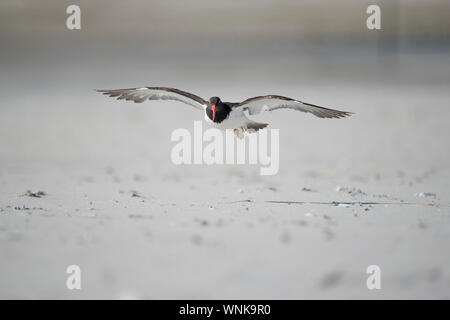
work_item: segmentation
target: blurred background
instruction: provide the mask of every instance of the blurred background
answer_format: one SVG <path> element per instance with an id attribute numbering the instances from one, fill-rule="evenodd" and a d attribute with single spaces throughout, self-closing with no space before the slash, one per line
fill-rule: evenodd
<path id="1" fill-rule="evenodd" d="M 449 164 L 450 2 L 446 0 L 341 0 L 151 1 L 75 0 L 1 0 L 0 11 L 0 297 L 37 298 L 294 298 L 409 298 L 449 297 L 450 277 L 448 247 Z M 157 102 L 137 105 L 99 95 L 93 90 L 144 86 L 170 86 L 190 91 L 204 98 L 218 95 L 225 101 L 237 101 L 263 94 L 280 94 L 322 106 L 355 112 L 352 118 L 334 121 L 291 112 L 276 112 L 261 119 L 280 129 L 280 173 L 274 177 L 260 177 L 256 166 L 176 166 L 170 162 L 171 132 L 177 128 L 193 129 L 193 122 L 203 117 L 190 107 L 170 102 Z M 331 201 L 430 201 L 413 196 L 421 192 L 437 194 L 431 206 L 352 207 L 335 209 L 329 205 L 300 207 L 267 205 L 266 200 Z M 65 266 L 76 263 L 89 272 L 88 288 L 77 295 L 65 289 Z M 371 294 L 365 287 L 365 266 L 380 263 L 387 280 L 381 292 Z M 81 7 L 81 30 L 66 29 L 66 8 L 73 3 Z M 381 30 L 368 30 L 366 8 L 373 3 L 381 7 Z M 27 189 L 47 191 L 42 199 L 21 197 Z M 338 192 L 339 186 L 362 191 L 351 194 Z M 229 204 L 248 198 L 255 204 Z M 128 190 L 135 190 L 144 197 L 131 197 Z"/>
<path id="2" fill-rule="evenodd" d="M 442 106 L 448 100 L 437 98 L 436 92 L 444 94 L 450 82 L 449 64 L 450 32 L 450 4 L 446 1 L 330 1 L 244 1 L 238 2 L 197 0 L 185 2 L 177 1 L 76 1 L 81 9 L 81 30 L 67 30 L 66 25 L 66 9 L 72 1 L 45 1 L 7 0 L 0 3 L 0 83 L 2 90 L 2 137 L 10 142 L 11 148 L 22 144 L 21 152 L 27 151 L 26 134 L 12 134 L 21 122 L 25 131 L 34 125 L 30 111 L 55 119 L 52 126 L 40 128 L 42 135 L 48 129 L 47 135 L 63 135 L 70 146 L 62 153 L 59 145 L 55 152 L 71 158 L 74 144 L 87 144 L 97 133 L 89 132 L 90 126 L 71 135 L 60 113 L 76 111 L 77 115 L 93 116 L 126 114 L 135 123 L 145 125 L 144 118 L 155 113 L 130 105 L 125 112 L 122 106 L 94 95 L 93 89 L 135 87 L 151 85 L 179 87 L 205 97 L 217 95 L 227 101 L 239 101 L 251 96 L 274 93 L 293 97 L 317 104 L 351 111 L 374 110 L 355 99 L 358 94 L 384 110 L 393 123 L 427 119 L 423 111 L 413 111 L 414 106 L 423 106 L 416 98 L 402 94 L 398 90 L 414 91 L 428 101 L 427 110 Z M 186 117 L 191 120 L 198 119 L 196 114 L 181 106 L 177 113 L 158 107 L 159 111 L 172 118 L 175 126 L 182 127 Z M 366 26 L 367 8 L 372 3 L 381 7 L 381 30 L 369 30 Z M 403 114 L 399 120 L 393 110 L 400 105 L 409 105 L 408 120 Z M 5 146 L 0 150 L 3 159 L 12 155 Z M 30 157 L 39 157 L 37 146 Z M 386 90 L 394 95 L 384 100 Z M 150 136 L 162 131 L 154 130 L 146 133 Z M 274 122 L 284 117 L 276 113 Z M 111 104 L 103 108 L 98 102 Z M 24 153 L 18 153 L 16 158 L 23 158 Z M 101 129 L 106 131 L 118 124 Z M 165 137 L 171 129 L 162 132 Z"/>
<path id="3" fill-rule="evenodd" d="M 73 87 L 107 80 L 120 86 L 132 73 L 134 77 L 129 83 L 145 82 L 158 83 L 172 82 L 174 74 L 184 80 L 244 83 L 249 80 L 285 82 L 292 82 L 293 75 L 297 84 L 328 81 L 389 81 L 407 84 L 421 84 L 425 81 L 430 84 L 445 85 L 448 73 L 431 60 L 447 58 L 450 35 L 450 4 L 446 0 L 375 1 L 284 1 L 253 0 L 237 2 L 197 0 L 185 2 L 175 1 L 130 1 L 125 3 L 118 1 L 48 1 L 4 0 L 0 5 L 2 87 L 11 86 L 28 81 L 36 83 L 62 86 L 69 81 Z M 79 4 L 82 14 L 82 29 L 71 31 L 65 27 L 67 15 L 65 11 L 69 4 Z M 368 30 L 366 9 L 372 3 L 381 7 L 382 30 Z"/>

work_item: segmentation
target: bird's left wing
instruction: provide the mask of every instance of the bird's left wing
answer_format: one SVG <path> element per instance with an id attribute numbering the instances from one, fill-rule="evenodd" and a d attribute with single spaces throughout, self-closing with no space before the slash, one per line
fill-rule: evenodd
<path id="1" fill-rule="evenodd" d="M 275 95 L 267 95 L 265 96 L 260 96 L 251 98 L 239 103 L 228 103 L 233 108 L 242 108 L 248 111 L 250 115 L 260 114 L 265 111 L 271 111 L 279 109 L 293 109 L 299 111 L 310 113 L 320 118 L 339 118 L 351 115 L 351 113 L 322 107 L 286 97 Z"/>
<path id="2" fill-rule="evenodd" d="M 206 101 L 194 94 L 177 89 L 173 88 L 163 87 L 144 87 L 140 88 L 121 89 L 105 90 L 96 90 L 102 93 L 111 97 L 116 97 L 119 99 L 131 100 L 137 103 L 141 103 L 147 100 L 170 100 L 179 101 L 187 104 L 199 109 L 204 110 L 206 103 Z"/>

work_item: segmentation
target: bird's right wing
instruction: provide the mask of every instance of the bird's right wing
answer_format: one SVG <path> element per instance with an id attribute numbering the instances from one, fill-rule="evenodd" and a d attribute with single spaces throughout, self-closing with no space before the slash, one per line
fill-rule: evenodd
<path id="1" fill-rule="evenodd" d="M 351 115 L 351 112 L 341 111 L 318 106 L 283 96 L 273 95 L 267 95 L 265 96 L 260 96 L 251 98 L 239 103 L 227 103 L 233 108 L 241 108 L 248 111 L 250 115 L 260 114 L 265 111 L 271 111 L 279 109 L 291 109 L 312 114 L 320 118 L 342 118 Z"/>
<path id="2" fill-rule="evenodd" d="M 206 107 L 207 102 L 198 96 L 188 92 L 183 91 L 178 89 L 165 87 L 144 87 L 140 88 L 121 89 L 105 90 L 96 90 L 102 93 L 111 97 L 116 97 L 119 99 L 131 100 L 137 103 L 141 103 L 147 100 L 171 100 L 183 102 L 196 108 L 202 110 Z"/>

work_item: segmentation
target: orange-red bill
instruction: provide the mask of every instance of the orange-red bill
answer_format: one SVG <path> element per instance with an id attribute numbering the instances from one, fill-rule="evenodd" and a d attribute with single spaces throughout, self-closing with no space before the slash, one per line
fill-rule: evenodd
<path id="1" fill-rule="evenodd" d="M 213 115 L 213 120 L 212 118 L 213 122 L 215 120 L 215 116 L 217 108 L 216 105 L 213 105 L 212 107 Z"/>

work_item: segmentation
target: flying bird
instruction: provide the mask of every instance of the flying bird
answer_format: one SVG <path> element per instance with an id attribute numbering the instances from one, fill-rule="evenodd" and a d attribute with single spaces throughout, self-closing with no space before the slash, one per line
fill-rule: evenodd
<path id="1" fill-rule="evenodd" d="M 320 118 L 341 118 L 351 115 L 352 113 L 322 107 L 283 96 L 275 95 L 269 95 L 253 97 L 240 102 L 224 102 L 217 96 L 212 97 L 207 101 L 196 95 L 178 89 L 166 87 L 144 87 L 140 88 L 119 89 L 107 90 L 96 90 L 108 96 L 141 103 L 147 100 L 170 100 L 182 102 L 203 111 L 205 120 L 213 126 L 219 129 L 232 129 L 237 137 L 242 139 L 245 132 L 255 132 L 269 125 L 266 123 L 261 123 L 253 121 L 247 117 L 246 112 L 250 115 L 262 114 L 265 111 L 271 111 L 279 109 L 291 109 L 312 114 Z"/>

